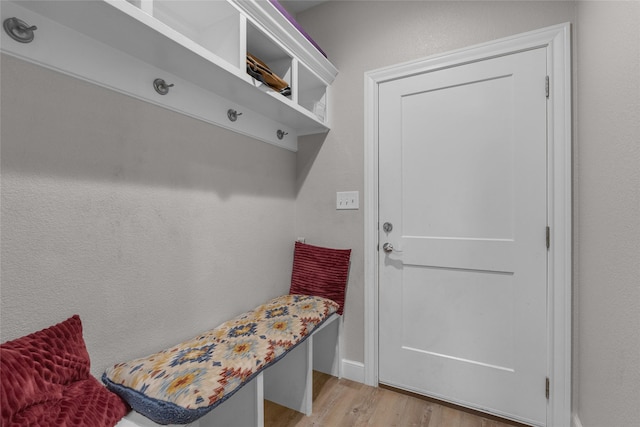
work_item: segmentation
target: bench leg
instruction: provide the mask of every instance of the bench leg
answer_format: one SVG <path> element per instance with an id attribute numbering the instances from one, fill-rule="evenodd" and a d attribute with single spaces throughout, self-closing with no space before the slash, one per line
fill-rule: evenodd
<path id="1" fill-rule="evenodd" d="M 195 427 L 264 427 L 264 400 L 263 373 L 261 373 L 240 389 L 230 398 L 221 404 L 203 417 L 196 421 Z"/>
<path id="2" fill-rule="evenodd" d="M 276 363 L 264 371 L 264 397 L 266 399 L 309 416 L 312 412 L 312 359 L 313 335 L 292 350 L 284 357 Z"/>
<path id="3" fill-rule="evenodd" d="M 313 333 L 313 369 L 317 371 L 322 372 L 340 378 L 342 377 L 341 366 L 342 357 L 341 352 L 340 338 L 341 334 L 342 320 L 342 316 L 338 316 L 333 319 L 328 320 L 326 324 L 320 329 Z"/>
<path id="4" fill-rule="evenodd" d="M 117 423 L 115 427 L 157 427 L 160 425 L 146 417 L 135 411 L 132 411 L 128 414 Z M 185 425 L 180 425 L 172 424 L 164 427 L 199 427 L 198 421 L 194 421 L 196 422 Z"/>

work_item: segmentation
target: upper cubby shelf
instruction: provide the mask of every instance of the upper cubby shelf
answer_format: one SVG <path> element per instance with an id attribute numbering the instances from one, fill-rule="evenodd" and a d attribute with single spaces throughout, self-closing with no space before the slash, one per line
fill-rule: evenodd
<path id="1" fill-rule="evenodd" d="M 150 15 L 167 25 L 177 32 L 230 64 L 239 67 L 239 52 L 241 51 L 240 26 L 239 11 L 225 1 L 159 1 L 146 1 L 144 5 Z M 138 4 L 142 9 L 143 3 L 130 2 L 134 5 Z"/>
<path id="2" fill-rule="evenodd" d="M 329 88 L 337 73 L 336 68 L 268 1 L 244 0 L 147 0 L 25 1 L 2 2 L 2 20 L 15 17 L 38 27 L 34 41 L 28 44 L 18 43 L 2 32 L 2 52 L 16 56 L 168 108 L 292 150 L 297 150 L 297 136 L 325 132 L 329 129 L 327 103 Z M 245 57 L 248 52 L 259 58 L 289 84 L 292 92 L 285 96 L 269 88 L 246 73 Z M 165 96 L 155 92 L 152 83 L 158 77 L 173 85 Z M 227 110 L 234 110 L 240 113 L 235 121 L 228 119 Z"/>

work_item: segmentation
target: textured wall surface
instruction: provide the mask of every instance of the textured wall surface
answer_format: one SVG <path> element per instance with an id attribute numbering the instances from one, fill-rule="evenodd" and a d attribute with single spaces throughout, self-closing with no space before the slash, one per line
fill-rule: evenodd
<path id="1" fill-rule="evenodd" d="M 574 369 L 576 411 L 584 427 L 625 427 L 640 424 L 640 2 L 586 2 L 578 2 L 577 48 L 577 143 L 575 147 L 575 195 L 574 304 L 575 318 L 574 341 L 575 364 Z"/>
<path id="2" fill-rule="evenodd" d="M 298 158 L 298 196 L 296 222 L 297 235 L 339 246 L 353 248 L 351 272 L 345 314 L 346 345 L 345 358 L 362 363 L 364 357 L 364 319 L 363 315 L 364 277 L 364 211 L 335 211 L 335 191 L 358 190 L 361 195 L 361 207 L 364 202 L 364 72 L 544 27 L 574 20 L 575 9 L 573 2 L 518 2 L 344 1 L 331 1 L 299 14 L 298 20 L 319 44 L 340 71 L 331 89 L 331 109 L 332 129 L 324 140 L 315 136 L 300 140 Z"/>
<path id="3" fill-rule="evenodd" d="M 300 145 L 298 178 L 297 233 L 354 246 L 346 322 L 346 358 L 363 361 L 363 212 L 344 213 L 330 209 L 335 192 L 343 189 L 363 191 L 363 73 L 369 70 L 563 22 L 572 22 L 574 78 L 574 289 L 573 374 L 574 410 L 584 427 L 623 426 L 636 425 L 640 417 L 640 221 L 640 70 L 640 2 L 579 1 L 575 2 L 391 2 L 343 1 L 324 4 L 303 13 L 297 18 L 327 53 L 340 71 L 332 90 L 332 130 L 324 141 L 312 138 Z"/>
<path id="4" fill-rule="evenodd" d="M 363 211 L 335 211 L 335 191 L 363 190 L 363 76 L 366 71 L 563 22 L 573 22 L 574 52 L 574 212 L 574 407 L 584 427 L 633 426 L 640 417 L 640 221 L 640 32 L 640 2 L 414 2 L 332 1 L 302 13 L 298 19 L 341 71 L 332 89 L 332 129 L 328 135 L 301 138 L 297 155 L 126 97 L 4 56 L 1 63 L 2 181 L 0 323 L 1 341 L 14 338 L 78 313 L 82 316 L 95 375 L 112 362 L 156 351 L 287 289 L 291 265 L 291 239 L 304 235 L 309 242 L 354 249 L 345 314 L 345 358 L 363 362 Z"/>
<path id="5" fill-rule="evenodd" d="M 154 352 L 189 338 L 289 289 L 293 248 L 295 199 L 295 153 L 265 144 L 10 57 L 2 56 L 1 163 L 2 172 L 1 337 L 3 342 L 58 322 L 77 312 L 82 318 L 94 375 L 99 375 L 109 364 Z"/>

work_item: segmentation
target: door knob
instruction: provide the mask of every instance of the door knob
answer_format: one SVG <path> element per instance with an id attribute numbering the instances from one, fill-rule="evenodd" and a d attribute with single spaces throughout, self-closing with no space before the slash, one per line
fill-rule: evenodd
<path id="1" fill-rule="evenodd" d="M 383 244 L 383 249 L 386 253 L 390 253 L 393 252 L 394 249 L 392 244 L 388 242 L 387 242 Z"/>

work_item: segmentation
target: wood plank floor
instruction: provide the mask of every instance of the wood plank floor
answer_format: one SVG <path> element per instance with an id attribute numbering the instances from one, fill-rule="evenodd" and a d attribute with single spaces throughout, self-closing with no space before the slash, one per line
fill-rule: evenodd
<path id="1" fill-rule="evenodd" d="M 311 426 L 328 427 L 350 427 L 359 426 L 400 427 L 411 426 L 434 427 L 521 427 L 521 424 L 508 422 L 477 413 L 468 412 L 446 405 L 390 390 L 372 387 L 344 379 L 340 379 L 314 371 L 313 385 L 313 414 L 309 417 L 271 402 L 265 401 L 265 427 L 307 427 Z"/>

